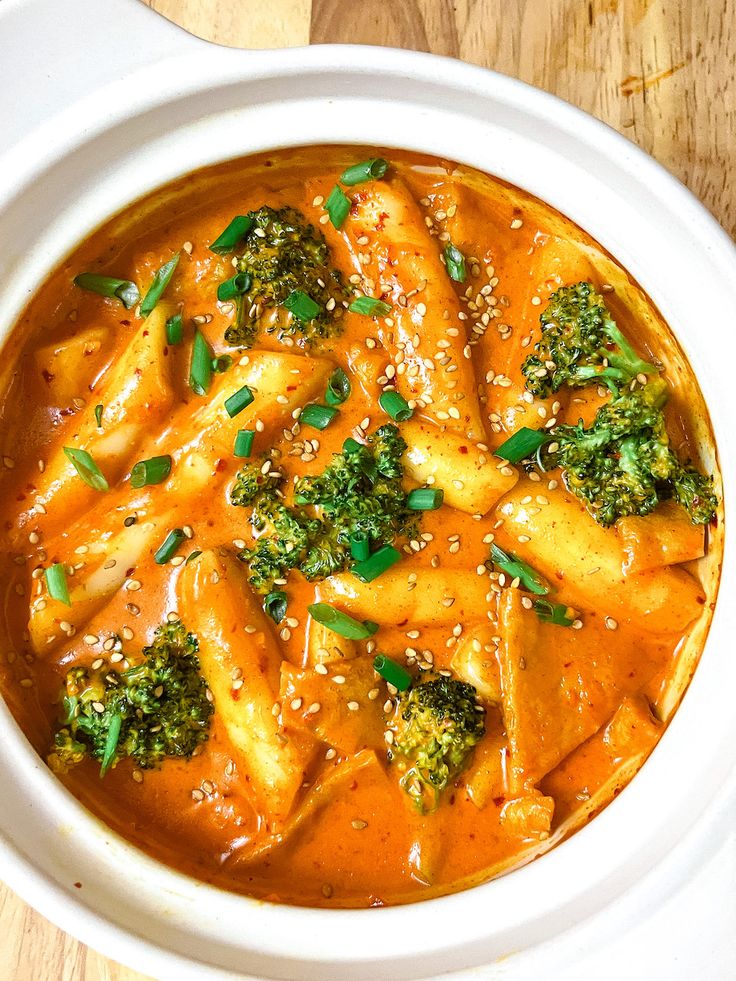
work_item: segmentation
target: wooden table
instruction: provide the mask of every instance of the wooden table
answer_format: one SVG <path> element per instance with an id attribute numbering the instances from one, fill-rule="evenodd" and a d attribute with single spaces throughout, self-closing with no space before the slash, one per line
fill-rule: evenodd
<path id="1" fill-rule="evenodd" d="M 732 189 L 736 99 L 736 0 L 392 0 L 146 0 L 154 9 L 204 38 L 235 47 L 277 47 L 330 42 L 385 44 L 450 55 L 518 77 L 558 95 L 601 118 L 643 147 L 688 185 L 714 213 L 732 235 L 736 230 L 736 196 Z M 0 885 L 0 978 L 4 981 L 144 981 L 141 975 L 118 965 L 67 937 Z"/>

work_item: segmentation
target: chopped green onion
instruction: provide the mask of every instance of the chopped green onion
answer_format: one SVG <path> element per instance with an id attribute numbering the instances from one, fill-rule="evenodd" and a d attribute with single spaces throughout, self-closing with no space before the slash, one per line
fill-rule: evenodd
<path id="1" fill-rule="evenodd" d="M 64 453 L 71 462 L 80 478 L 89 486 L 98 491 L 109 491 L 109 486 L 108 482 L 94 461 L 90 453 L 84 450 L 68 447 L 63 447 Z"/>
<path id="2" fill-rule="evenodd" d="M 309 321 L 313 320 L 318 316 L 322 309 L 309 295 L 300 290 L 293 290 L 286 298 L 283 302 L 283 306 L 298 320 L 303 321 Z"/>
<path id="3" fill-rule="evenodd" d="M 248 216 L 239 215 L 234 218 L 209 247 L 210 251 L 219 254 L 226 254 L 235 250 L 236 246 L 241 242 L 252 228 L 254 223 L 254 219 Z"/>
<path id="4" fill-rule="evenodd" d="M 251 278 L 249 273 L 245 272 L 238 272 L 228 279 L 218 285 L 217 292 L 217 299 L 221 302 L 226 302 L 242 295 L 247 292 L 251 285 Z"/>
<path id="5" fill-rule="evenodd" d="M 239 430 L 236 436 L 234 447 L 234 456 L 244 458 L 250 457 L 256 432 L 252 430 Z"/>
<path id="6" fill-rule="evenodd" d="M 186 560 L 184 564 L 188 564 L 202 554 L 201 550 L 195 550 L 190 553 Z"/>
<path id="7" fill-rule="evenodd" d="M 232 357 L 229 355 L 220 355 L 212 359 L 211 368 L 214 373 L 225 373 L 232 365 Z"/>
<path id="8" fill-rule="evenodd" d="M 352 573 L 363 582 L 372 582 L 400 560 L 402 556 L 400 552 L 391 545 L 385 545 L 374 552 L 366 559 L 358 563 L 351 568 Z"/>
<path id="9" fill-rule="evenodd" d="M 542 577 L 530 566 L 512 554 L 504 551 L 494 543 L 491 547 L 491 561 L 514 579 L 518 578 L 522 587 L 538 595 L 546 595 L 549 591 L 549 587 Z"/>
<path id="10" fill-rule="evenodd" d="M 336 408 L 315 403 L 306 406 L 299 417 L 299 423 L 310 426 L 319 430 L 324 430 L 339 414 L 339 410 Z"/>
<path id="11" fill-rule="evenodd" d="M 82 273 L 74 278 L 74 283 L 81 288 L 100 295 L 119 299 L 127 309 L 133 308 L 140 299 L 140 293 L 136 284 L 131 281 L 92 273 Z"/>
<path id="12" fill-rule="evenodd" d="M 347 186 L 351 186 L 370 181 L 380 179 L 384 176 L 389 166 L 388 161 L 382 158 L 373 158 L 351 166 L 344 171 L 339 179 L 341 183 Z"/>
<path id="13" fill-rule="evenodd" d="M 444 249 L 444 255 L 446 267 L 451 279 L 456 282 L 463 283 L 466 277 L 466 271 L 465 258 L 463 254 L 453 243 L 449 242 Z"/>
<path id="14" fill-rule="evenodd" d="M 201 396 L 207 393 L 211 382 L 211 373 L 212 351 L 205 337 L 197 330 L 194 337 L 190 370 L 189 385 L 196 394 Z"/>
<path id="15" fill-rule="evenodd" d="M 537 599 L 533 604 L 533 608 L 540 620 L 544 622 L 566 627 L 572 626 L 575 619 L 574 615 L 570 617 L 571 608 L 563 604 L 555 604 L 545 600 Z"/>
<path id="16" fill-rule="evenodd" d="M 171 455 L 162 455 L 139 461 L 132 467 L 130 478 L 130 485 L 136 489 L 149 485 L 161 484 L 168 476 L 171 470 L 172 460 Z"/>
<path id="17" fill-rule="evenodd" d="M 371 621 L 359 621 L 327 604 L 323 603 L 315 603 L 307 607 L 309 613 L 315 621 L 326 627 L 333 632 L 346 638 L 357 640 L 366 639 L 374 635 L 378 629 L 378 624 Z"/>
<path id="18" fill-rule="evenodd" d="M 110 721 L 100 771 L 100 777 L 104 777 L 107 771 L 113 762 L 120 736 L 122 724 L 122 714 L 116 713 Z"/>
<path id="19" fill-rule="evenodd" d="M 359 562 L 366 560 L 370 554 L 370 545 L 368 535 L 362 531 L 356 531 L 350 535 L 350 549 L 352 558 Z"/>
<path id="20" fill-rule="evenodd" d="M 243 386 L 232 395 L 225 400 L 224 406 L 229 417 L 233 418 L 241 412 L 241 411 L 254 401 L 254 396 L 252 390 L 247 386 Z"/>
<path id="21" fill-rule="evenodd" d="M 386 316 L 390 313 L 392 308 L 390 304 L 380 299 L 363 295 L 356 298 L 349 306 L 348 311 L 369 316 Z"/>
<path id="22" fill-rule="evenodd" d="M 267 594 L 264 599 L 264 608 L 269 617 L 277 624 L 283 620 L 286 614 L 288 602 L 287 594 L 281 590 L 275 590 Z"/>
<path id="23" fill-rule="evenodd" d="M 347 437 L 344 442 L 342 449 L 343 453 L 352 454 L 360 451 L 365 446 L 351 437 Z"/>
<path id="24" fill-rule="evenodd" d="M 522 427 L 504 442 L 494 451 L 494 455 L 513 463 L 517 463 L 531 456 L 542 446 L 552 438 L 548 432 Z"/>
<path id="25" fill-rule="evenodd" d="M 407 509 L 418 511 L 425 511 L 436 510 L 442 506 L 444 498 L 444 491 L 440 489 L 430 488 L 418 488 L 409 492 L 406 502 Z"/>
<path id="26" fill-rule="evenodd" d="M 336 229 L 340 229 L 348 215 L 351 207 L 351 201 L 339 186 L 335 185 L 331 191 L 324 205 L 324 209 L 327 213 L 331 223 Z"/>
<path id="27" fill-rule="evenodd" d="M 390 684 L 400 691 L 405 691 L 412 685 L 412 676 L 399 664 L 387 656 L 379 653 L 374 659 L 373 664 L 374 670 L 389 684 Z"/>
<path id="28" fill-rule="evenodd" d="M 405 399 L 397 391 L 387 391 L 382 393 L 379 399 L 379 405 L 393 420 L 402 422 L 412 418 L 413 412 Z"/>
<path id="29" fill-rule="evenodd" d="M 352 391 L 350 380 L 342 368 L 338 367 L 331 375 L 327 385 L 325 396 L 325 400 L 328 405 L 333 406 L 339 405 L 345 402 L 350 396 Z"/>
<path id="30" fill-rule="evenodd" d="M 104 409 L 103 404 L 99 404 L 95 406 L 94 413 L 97 427 L 100 428 L 102 427 L 102 417 Z"/>
<path id="31" fill-rule="evenodd" d="M 173 258 L 166 263 L 157 271 L 151 284 L 140 306 L 140 312 L 143 317 L 147 317 L 153 310 L 157 304 L 169 283 L 178 264 L 180 256 L 178 252 Z"/>
<path id="32" fill-rule="evenodd" d="M 166 330 L 167 342 L 171 345 L 177 345 L 183 340 L 183 319 L 181 313 L 177 313 L 166 321 Z"/>
<path id="33" fill-rule="evenodd" d="M 179 528 L 175 528 L 169 532 L 163 543 L 154 554 L 154 561 L 160 565 L 166 564 L 175 554 L 181 544 L 187 537 L 183 530 Z"/>
<path id="34" fill-rule="evenodd" d="M 44 570 L 44 574 L 48 591 L 50 597 L 63 603 L 68 606 L 72 605 L 68 589 L 65 566 L 61 563 L 57 563 Z"/>

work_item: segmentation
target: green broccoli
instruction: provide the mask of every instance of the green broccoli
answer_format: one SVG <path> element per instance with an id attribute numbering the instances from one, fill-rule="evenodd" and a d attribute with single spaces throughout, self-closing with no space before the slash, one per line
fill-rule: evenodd
<path id="1" fill-rule="evenodd" d="M 616 394 L 640 374 L 649 375 L 657 372 L 657 368 L 639 357 L 613 320 L 602 297 L 588 281 L 559 288 L 552 296 L 541 315 L 542 335 L 532 354 L 525 359 L 522 368 L 528 390 L 536 396 L 545 397 L 558 391 L 563 385 L 584 386 L 597 381 L 606 385 Z"/>
<path id="2" fill-rule="evenodd" d="M 660 379 L 652 379 L 646 386 L 627 391 L 599 409 L 590 427 L 561 425 L 554 428 L 550 434 L 551 440 L 539 453 L 544 468 L 562 467 L 566 486 L 586 504 L 594 519 L 606 527 L 625 515 L 643 515 L 652 511 L 661 500 L 673 498 L 685 508 L 694 524 L 706 524 L 712 520 L 718 503 L 714 493 L 712 477 L 704 476 L 688 464 L 682 464 L 670 447 L 662 409 L 668 394 L 666 383 Z"/>
<path id="3" fill-rule="evenodd" d="M 142 768 L 157 768 L 168 758 L 189 758 L 207 738 L 213 708 L 205 681 L 199 671 L 198 642 L 178 620 L 157 627 L 152 644 L 144 648 L 142 662 L 120 672 L 112 670 L 96 671 L 77 666 L 67 672 L 63 696 L 62 727 L 56 734 L 48 764 L 57 772 L 64 772 L 88 756 L 101 762 L 101 776 L 127 756 Z"/>
<path id="4" fill-rule="evenodd" d="M 260 591 L 269 592 L 275 580 L 284 579 L 291 569 L 297 569 L 311 582 L 351 567 L 350 536 L 360 531 L 367 536 L 371 547 L 377 547 L 392 542 L 397 536 L 410 534 L 415 526 L 416 514 L 407 507 L 407 495 L 402 486 L 403 469 L 401 458 L 406 446 L 395 425 L 387 424 L 376 431 L 364 446 L 354 442 L 337 455 L 321 474 L 303 476 L 294 486 L 294 507 L 285 503 L 282 492 L 283 476 L 263 475 L 259 463 L 249 463 L 239 472 L 230 495 L 231 504 L 252 507 L 250 522 L 257 534 L 254 545 L 241 551 L 239 558 L 249 566 L 251 584 Z"/>
<path id="5" fill-rule="evenodd" d="M 441 793 L 455 776 L 466 766 L 473 748 L 485 734 L 484 714 L 477 700 L 477 692 L 474 686 L 442 675 L 421 679 L 407 690 L 398 694 L 393 724 L 394 739 L 389 748 L 389 757 L 405 770 L 400 783 L 421 813 L 435 810 L 439 804 Z"/>
<path id="6" fill-rule="evenodd" d="M 236 260 L 237 271 L 247 275 L 248 288 L 238 297 L 235 323 L 225 331 L 225 340 L 234 346 L 252 347 L 256 339 L 264 310 L 280 308 L 283 313 L 265 330 L 282 334 L 300 334 L 307 339 L 330 336 L 338 332 L 342 302 L 350 295 L 343 283 L 340 273 L 330 265 L 330 251 L 322 233 L 311 225 L 299 211 L 288 207 L 278 210 L 265 206 L 247 215 L 254 223 L 245 237 L 243 250 Z M 294 292 L 304 294 L 319 307 L 312 319 L 301 319 L 296 313 L 288 314 L 282 305 Z"/>

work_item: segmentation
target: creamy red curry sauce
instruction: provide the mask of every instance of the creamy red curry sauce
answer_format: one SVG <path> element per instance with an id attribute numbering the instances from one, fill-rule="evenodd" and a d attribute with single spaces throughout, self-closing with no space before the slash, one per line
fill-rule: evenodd
<path id="1" fill-rule="evenodd" d="M 463 166 L 406 152 L 348 148 L 288 150 L 209 168 L 156 192 L 95 232 L 64 261 L 33 297 L 6 346 L 1 428 L 5 603 L 0 668 L 3 695 L 34 746 L 74 795 L 118 833 L 166 863 L 222 887 L 281 902 L 330 906 L 366 906 L 415 900 L 465 887 L 527 861 L 574 831 L 611 800 L 640 767 L 661 735 L 694 669 L 715 600 L 721 543 L 713 447 L 700 389 L 667 327 L 635 282 L 582 231 L 535 198 Z"/>

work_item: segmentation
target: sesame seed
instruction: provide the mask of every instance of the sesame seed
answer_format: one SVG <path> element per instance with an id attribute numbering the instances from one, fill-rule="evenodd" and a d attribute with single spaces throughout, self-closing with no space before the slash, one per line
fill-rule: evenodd
<path id="1" fill-rule="evenodd" d="M 605 619 L 605 624 L 607 629 L 613 631 L 618 628 L 618 623 L 613 617 L 607 616 Z"/>
<path id="2" fill-rule="evenodd" d="M 351 826 L 356 830 L 364 830 L 367 826 L 367 822 L 363 820 L 356 819 L 351 822 Z"/>
<path id="3" fill-rule="evenodd" d="M 357 701 L 352 700 L 347 703 L 347 708 L 351 711 L 355 711 L 359 710 L 360 706 Z"/>

